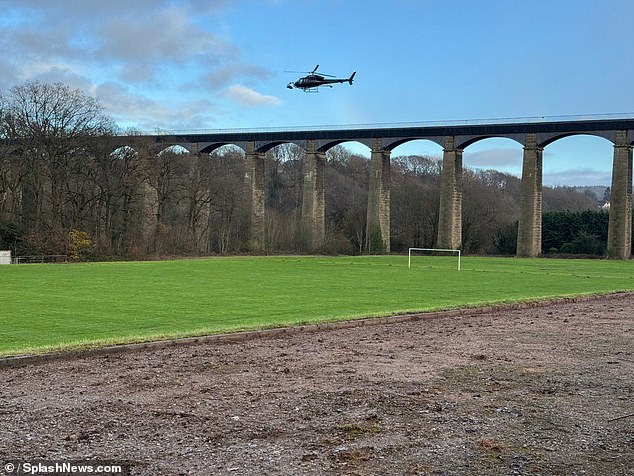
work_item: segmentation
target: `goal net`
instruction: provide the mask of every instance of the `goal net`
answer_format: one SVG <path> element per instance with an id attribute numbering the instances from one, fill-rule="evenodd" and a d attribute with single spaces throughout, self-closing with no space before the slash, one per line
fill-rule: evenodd
<path id="1" fill-rule="evenodd" d="M 455 250 L 451 249 L 444 249 L 422 248 L 409 248 L 408 257 L 408 268 L 412 268 L 412 256 L 451 256 L 457 256 L 457 270 L 460 271 L 461 267 L 461 252 L 459 249 Z"/>

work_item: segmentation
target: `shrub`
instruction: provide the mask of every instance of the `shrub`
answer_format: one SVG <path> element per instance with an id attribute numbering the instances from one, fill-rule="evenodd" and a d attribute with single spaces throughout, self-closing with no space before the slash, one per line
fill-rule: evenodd
<path id="1" fill-rule="evenodd" d="M 70 246 L 70 259 L 78 261 L 87 261 L 94 260 L 96 248 L 94 240 L 89 233 L 77 229 L 73 229 L 69 232 Z"/>

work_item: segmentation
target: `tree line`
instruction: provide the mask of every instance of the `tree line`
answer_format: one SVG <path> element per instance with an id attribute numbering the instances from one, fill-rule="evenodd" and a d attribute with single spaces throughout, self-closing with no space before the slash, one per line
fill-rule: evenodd
<path id="1" fill-rule="evenodd" d="M 96 100 L 65 85 L 28 82 L 0 93 L 0 249 L 10 249 L 17 255 L 40 254 L 66 254 L 78 259 L 101 259 L 242 253 L 249 252 L 249 191 L 245 183 L 245 163 L 243 150 L 228 145 L 210 154 L 190 154 L 176 148 L 159 149 L 141 134 L 123 147 L 118 140 L 121 132 Z M 463 170 L 463 249 L 469 254 L 514 254 L 519 212 L 520 179 L 500 171 Z M 396 156 L 392 158 L 391 181 L 391 247 L 394 252 L 406 251 L 409 246 L 434 247 L 437 236 L 441 162 L 438 158 L 417 156 Z M 366 252 L 366 229 L 369 174 L 369 159 L 338 145 L 328 151 L 325 180 L 326 228 L 325 253 L 358 254 Z M 292 144 L 282 144 L 265 154 L 266 194 L 265 252 L 274 253 L 303 252 L 307 242 L 301 222 L 304 151 Z M 563 187 L 544 188 L 544 252 L 567 252 L 560 241 L 549 239 L 550 229 L 559 234 L 563 221 L 550 220 L 548 212 L 565 210 L 574 213 L 598 208 L 595 197 Z M 603 243 L 603 234 L 577 226 L 577 234 L 581 231 Z"/>

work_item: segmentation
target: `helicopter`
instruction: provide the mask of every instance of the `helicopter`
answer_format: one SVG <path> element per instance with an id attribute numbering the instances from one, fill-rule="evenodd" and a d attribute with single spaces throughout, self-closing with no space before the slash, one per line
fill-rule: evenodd
<path id="1" fill-rule="evenodd" d="M 325 86 L 332 87 L 332 84 L 348 82 L 351 86 L 356 72 L 354 70 L 349 78 L 344 79 L 321 73 L 322 74 L 317 74 L 318 64 L 308 75 L 300 78 L 297 81 L 288 83 L 287 88 L 290 89 L 296 88 L 301 89 L 305 92 L 318 92 L 319 86 Z M 287 72 L 293 72 L 292 70 Z M 306 73 L 305 71 L 300 73 Z"/>

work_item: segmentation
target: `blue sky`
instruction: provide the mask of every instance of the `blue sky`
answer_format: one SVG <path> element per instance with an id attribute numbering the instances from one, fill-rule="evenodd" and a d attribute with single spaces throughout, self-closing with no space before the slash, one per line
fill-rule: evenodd
<path id="1" fill-rule="evenodd" d="M 634 69 L 632 27 L 634 4 L 631 0 L 417 0 L 364 1 L 262 0 L 110 0 L 106 1 L 78 0 L 0 0 L 0 91 L 30 79 L 69 84 L 97 97 L 119 125 L 145 130 L 166 129 L 212 129 L 361 124 L 619 113 L 634 113 Z M 561 185 L 610 184 L 612 144 L 599 138 L 579 137 L 555 143 L 544 150 L 544 183 Z M 509 140 L 487 140 L 465 149 L 465 166 L 499 169 L 521 174 L 521 146 Z M 284 86 L 298 77 L 285 70 L 309 70 L 320 63 L 320 71 L 345 77 L 357 69 L 354 86 L 345 84 L 310 95 Z M 418 141 L 395 150 L 394 154 L 422 153 L 440 155 L 441 149 L 429 143 Z"/>

